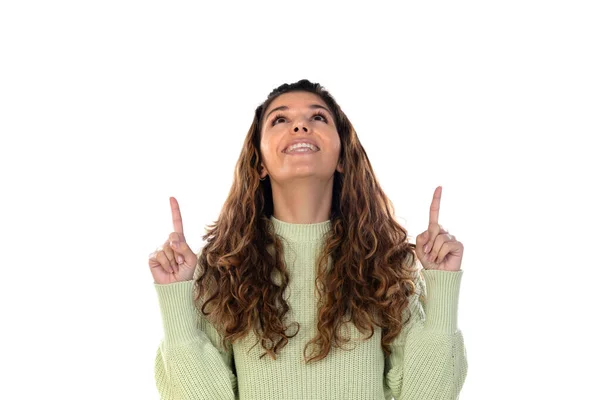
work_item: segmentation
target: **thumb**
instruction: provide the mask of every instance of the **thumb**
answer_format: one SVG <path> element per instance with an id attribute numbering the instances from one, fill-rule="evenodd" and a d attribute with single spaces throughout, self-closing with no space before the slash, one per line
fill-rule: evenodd
<path id="1" fill-rule="evenodd" d="M 184 263 L 190 266 L 194 266 L 197 260 L 196 255 L 191 249 L 185 240 L 180 240 L 181 235 L 174 234 L 171 240 L 170 245 L 174 252 L 177 263 L 180 264 Z"/>

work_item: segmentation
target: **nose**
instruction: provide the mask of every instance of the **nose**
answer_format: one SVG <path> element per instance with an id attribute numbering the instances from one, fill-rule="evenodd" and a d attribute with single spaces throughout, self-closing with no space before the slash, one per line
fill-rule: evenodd
<path id="1" fill-rule="evenodd" d="M 294 127 L 294 132 L 298 132 L 301 128 L 304 132 L 308 132 L 308 130 L 306 126 L 301 122 L 297 122 Z"/>

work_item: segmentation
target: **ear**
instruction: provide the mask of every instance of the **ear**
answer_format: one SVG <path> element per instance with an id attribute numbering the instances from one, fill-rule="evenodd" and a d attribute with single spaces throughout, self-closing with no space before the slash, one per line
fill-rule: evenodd
<path id="1" fill-rule="evenodd" d="M 261 172 L 260 173 L 260 177 L 261 179 L 265 178 L 268 174 L 268 173 L 267 169 L 263 166 L 265 165 L 261 163 L 261 167 L 260 168 Z"/>
<path id="2" fill-rule="evenodd" d="M 336 168 L 337 171 L 341 173 L 345 172 L 343 170 L 342 164 L 340 162 Z"/>

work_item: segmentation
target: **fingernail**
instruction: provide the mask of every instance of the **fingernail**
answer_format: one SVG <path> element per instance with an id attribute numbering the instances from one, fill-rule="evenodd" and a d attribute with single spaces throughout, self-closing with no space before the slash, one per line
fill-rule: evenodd
<path id="1" fill-rule="evenodd" d="M 428 250 L 428 246 L 427 244 L 424 248 L 424 253 L 427 254 Z"/>
<path id="2" fill-rule="evenodd" d="M 182 256 L 178 256 L 177 259 L 179 264 L 183 263 L 183 259 Z"/>

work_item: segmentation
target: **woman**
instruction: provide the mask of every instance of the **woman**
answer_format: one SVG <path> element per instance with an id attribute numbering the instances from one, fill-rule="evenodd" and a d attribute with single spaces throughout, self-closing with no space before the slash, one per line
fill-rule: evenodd
<path id="1" fill-rule="evenodd" d="M 162 399 L 392 399 L 456 399 L 467 375 L 467 362 L 462 333 L 456 326 L 463 246 L 437 223 L 442 187 L 435 189 L 428 229 L 416 237 L 416 245 L 408 242 L 406 230 L 395 221 L 393 206 L 380 187 L 367 156 L 351 124 L 334 99 L 321 85 L 304 80 L 277 87 L 257 109 L 235 169 L 234 183 L 217 221 L 208 228 L 200 255 L 195 255 L 186 242 L 178 202 L 170 198 L 174 229 L 163 246 L 150 255 L 149 263 L 159 300 L 165 335 L 156 353 L 155 383 Z"/>

